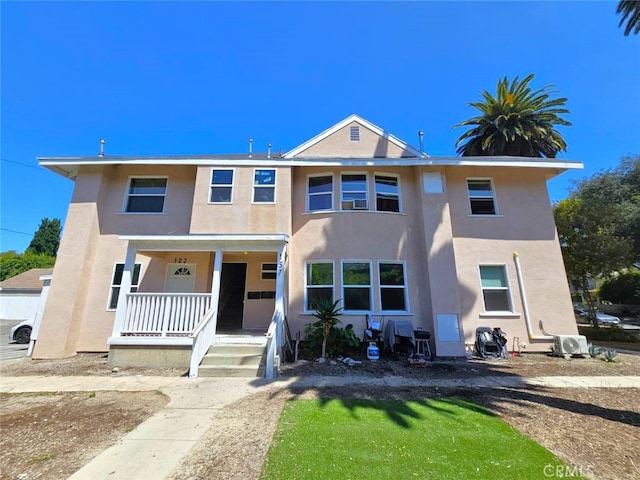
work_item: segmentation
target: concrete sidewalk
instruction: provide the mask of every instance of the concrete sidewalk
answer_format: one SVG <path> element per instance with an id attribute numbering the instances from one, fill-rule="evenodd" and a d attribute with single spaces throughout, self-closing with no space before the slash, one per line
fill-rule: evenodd
<path id="1" fill-rule="evenodd" d="M 640 388 L 640 376 L 574 377 L 559 376 L 526 378 L 502 376 L 480 377 L 468 379 L 414 379 L 402 377 L 339 377 L 317 376 L 281 378 L 271 382 L 256 378 L 204 378 L 146 377 L 142 376 L 120 377 L 81 376 L 71 377 L 23 377 L 0 378 L 0 393 L 68 392 L 83 391 L 161 391 L 169 396 L 170 401 L 165 408 L 141 424 L 69 478 L 73 480 L 110 480 L 161 479 L 168 477 L 206 431 L 212 428 L 216 412 L 225 406 L 249 395 L 268 389 L 310 389 L 359 385 L 371 387 L 484 388 Z"/>

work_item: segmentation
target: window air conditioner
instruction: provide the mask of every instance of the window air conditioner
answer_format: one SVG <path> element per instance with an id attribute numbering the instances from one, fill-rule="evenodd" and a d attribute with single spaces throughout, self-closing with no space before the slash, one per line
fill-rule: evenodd
<path id="1" fill-rule="evenodd" d="M 368 209 L 368 204 L 367 199 L 354 199 L 353 202 L 353 209 L 361 210 L 365 210 Z"/>
<path id="2" fill-rule="evenodd" d="M 554 343 L 553 350 L 556 355 L 562 355 L 566 357 L 573 355 L 579 355 L 586 356 L 589 354 L 587 341 L 585 336 L 581 335 L 556 335 L 554 338 Z"/>

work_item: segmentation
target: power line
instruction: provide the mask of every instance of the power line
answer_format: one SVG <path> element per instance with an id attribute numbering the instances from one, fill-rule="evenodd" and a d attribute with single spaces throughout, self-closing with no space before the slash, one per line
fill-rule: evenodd
<path id="1" fill-rule="evenodd" d="M 30 168 L 41 170 L 41 167 L 27 164 L 16 161 L 11 160 L 4 158 L 0 158 L 3 162 L 13 163 L 14 164 Z"/>
<path id="2" fill-rule="evenodd" d="M 5 228 L 0 228 L 0 230 L 25 235 L 31 237 L 35 236 L 33 235 L 35 234 L 31 234 L 24 232 L 17 231 Z"/>

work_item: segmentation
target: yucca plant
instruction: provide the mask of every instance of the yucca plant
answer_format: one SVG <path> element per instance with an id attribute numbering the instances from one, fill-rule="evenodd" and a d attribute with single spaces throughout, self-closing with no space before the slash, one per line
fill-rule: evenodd
<path id="1" fill-rule="evenodd" d="M 322 347 L 321 352 L 322 358 L 326 358 L 326 353 L 327 339 L 332 328 L 340 322 L 338 316 L 342 313 L 342 308 L 337 306 L 340 300 L 334 302 L 330 299 L 324 298 L 319 300 L 315 304 L 315 309 L 313 316 L 319 319 L 314 325 L 321 327 L 323 336 Z"/>
<path id="2" fill-rule="evenodd" d="M 566 150 L 567 146 L 561 134 L 555 129 L 555 125 L 572 125 L 559 116 L 570 112 L 563 106 L 568 102 L 566 98 L 550 99 L 552 85 L 547 85 L 540 89 L 533 91 L 529 84 L 535 74 L 530 74 L 521 81 L 518 76 L 510 83 L 507 77 L 499 80 L 497 86 L 497 93 L 495 97 L 486 90 L 481 92 L 484 100 L 468 104 L 480 111 L 481 115 L 466 120 L 453 127 L 473 126 L 456 141 L 457 153 L 463 156 L 490 156 L 501 155 L 555 158 L 558 153 Z"/>

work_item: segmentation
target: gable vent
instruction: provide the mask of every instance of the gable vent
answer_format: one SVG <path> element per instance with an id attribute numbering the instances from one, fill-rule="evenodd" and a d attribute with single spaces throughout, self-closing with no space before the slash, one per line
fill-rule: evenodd
<path id="1" fill-rule="evenodd" d="M 359 126 L 351 126 L 350 129 L 350 141 L 353 142 L 359 142 L 360 140 L 360 130 Z"/>

